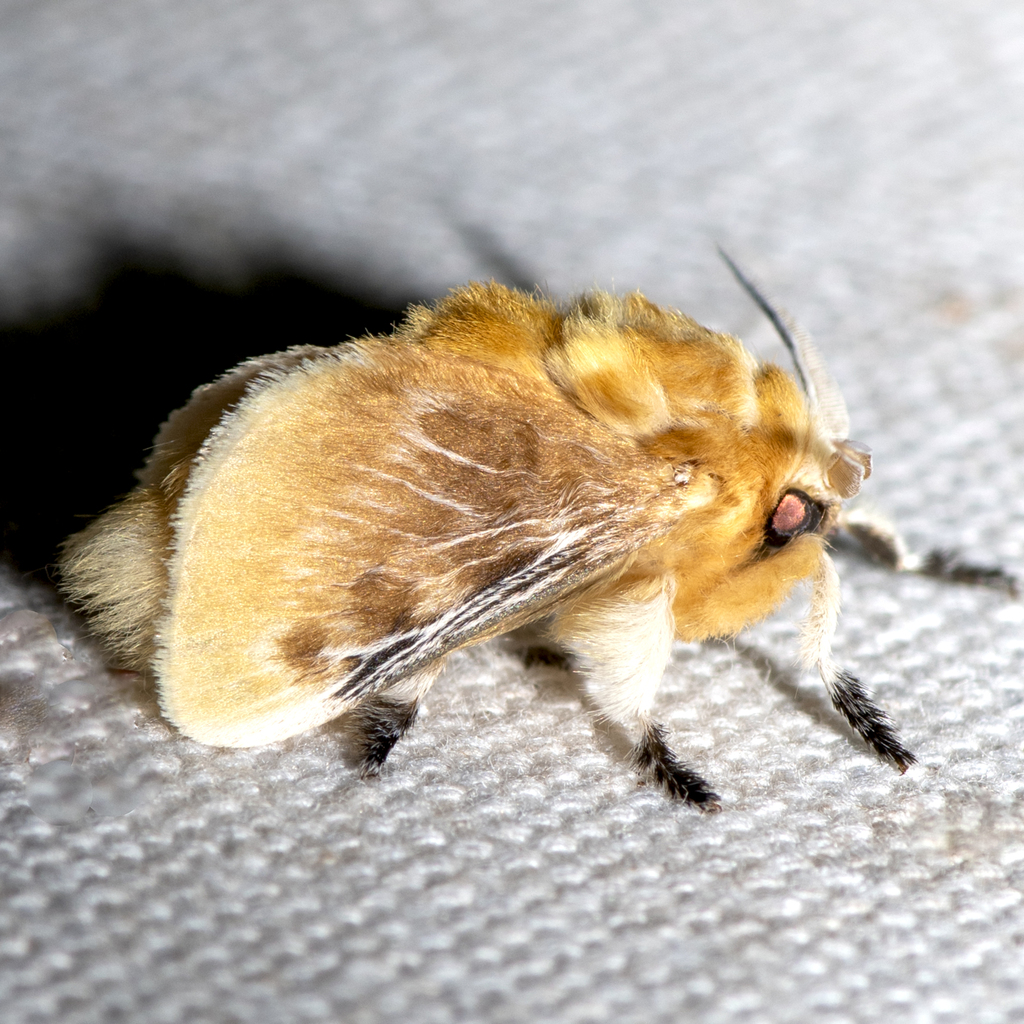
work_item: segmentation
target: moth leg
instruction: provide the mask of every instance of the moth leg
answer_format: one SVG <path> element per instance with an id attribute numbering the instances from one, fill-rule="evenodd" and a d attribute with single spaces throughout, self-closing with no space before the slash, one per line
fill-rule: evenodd
<path id="1" fill-rule="evenodd" d="M 404 736 L 416 719 L 421 700 L 438 674 L 439 669 L 404 680 L 384 691 L 370 695 L 348 714 L 348 727 L 356 737 L 359 753 L 359 768 L 361 777 L 366 778 L 376 776 L 397 742 Z"/>
<path id="2" fill-rule="evenodd" d="M 964 562 L 949 550 L 935 549 L 925 556 L 910 553 L 895 528 L 881 515 L 863 508 L 841 512 L 836 526 L 851 536 L 871 559 L 895 571 L 915 573 L 946 581 L 987 587 L 1003 591 L 1013 598 L 1020 597 L 1019 583 L 1015 577 L 998 567 L 982 566 Z"/>
<path id="3" fill-rule="evenodd" d="M 858 735 L 882 757 L 894 763 L 901 773 L 917 761 L 915 757 L 902 743 L 895 726 L 887 714 L 874 702 L 858 679 L 838 667 L 832 657 L 831 647 L 840 605 L 840 582 L 834 565 L 828 554 L 822 553 L 813 582 L 810 610 L 802 630 L 801 649 L 805 665 L 816 665 L 833 705 Z"/>
<path id="4" fill-rule="evenodd" d="M 704 812 L 721 810 L 720 799 L 701 776 L 678 759 L 666 743 L 664 727 L 648 719 L 643 723 L 641 739 L 635 744 L 631 756 L 631 763 L 635 771 L 643 778 L 649 778 L 665 788 L 670 795 L 693 805 Z"/>
<path id="5" fill-rule="evenodd" d="M 578 657 L 586 673 L 586 688 L 599 716 L 623 728 L 634 740 L 631 764 L 641 777 L 656 782 L 672 796 L 707 812 L 720 809 L 719 799 L 702 777 L 678 759 L 666 742 L 664 728 L 652 719 L 650 709 L 670 654 L 675 631 L 671 605 L 675 586 L 669 578 L 645 581 L 619 593 L 585 596 L 557 614 L 552 628 L 556 638 Z"/>
<path id="6" fill-rule="evenodd" d="M 893 763 L 902 774 L 917 761 L 915 755 L 902 744 L 896 727 L 886 712 L 874 702 L 859 680 L 845 671 L 836 670 L 830 679 L 823 670 L 822 677 L 833 705 L 846 720 L 854 731 L 881 757 Z"/>
<path id="7" fill-rule="evenodd" d="M 1003 591 L 1016 600 L 1020 596 L 1020 588 L 1017 578 L 998 567 L 976 565 L 962 561 L 951 550 L 935 549 L 921 560 L 916 571 L 920 574 L 942 580 L 970 585 L 983 586 Z"/>
<path id="8" fill-rule="evenodd" d="M 568 652 L 554 641 L 550 634 L 550 622 L 532 622 L 504 635 L 511 651 L 521 659 L 525 668 L 541 666 L 568 672 L 572 667 L 571 658 Z"/>
<path id="9" fill-rule="evenodd" d="M 913 564 L 908 565 L 908 560 L 913 563 L 914 557 L 909 554 L 902 539 L 891 522 L 879 514 L 863 508 L 851 510 L 844 509 L 840 512 L 836 525 L 838 529 L 843 531 L 856 541 L 868 557 L 894 571 L 911 571 L 916 568 Z"/>

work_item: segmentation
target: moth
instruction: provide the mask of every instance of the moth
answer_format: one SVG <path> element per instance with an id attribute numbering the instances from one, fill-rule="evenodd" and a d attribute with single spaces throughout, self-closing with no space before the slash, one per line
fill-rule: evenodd
<path id="1" fill-rule="evenodd" d="M 674 641 L 730 637 L 774 611 L 801 579 L 811 582 L 811 602 L 802 637 L 802 660 L 817 667 L 835 707 L 869 746 L 903 772 L 915 761 L 890 720 L 829 652 L 839 608 L 839 580 L 825 540 L 870 471 L 870 452 L 850 439 L 846 405 L 812 343 L 729 261 L 734 271 L 779 329 L 795 360 L 796 376 L 756 359 L 739 341 L 633 293 L 618 297 L 596 290 L 565 305 L 491 283 L 460 287 L 431 307 L 414 307 L 391 336 L 349 340 L 332 348 L 304 346 L 249 360 L 194 393 L 162 426 L 134 492 L 64 544 L 61 582 L 121 664 L 155 676 L 163 712 L 185 735 L 209 744 L 242 748 L 282 740 L 345 714 L 355 732 L 363 774 L 377 773 L 451 653 L 538 620 L 582 667 L 593 708 L 632 737 L 634 769 L 692 806 L 717 810 L 720 801 L 706 781 L 674 753 L 651 708 Z M 898 568 L 897 539 L 872 523 L 847 524 Z"/>

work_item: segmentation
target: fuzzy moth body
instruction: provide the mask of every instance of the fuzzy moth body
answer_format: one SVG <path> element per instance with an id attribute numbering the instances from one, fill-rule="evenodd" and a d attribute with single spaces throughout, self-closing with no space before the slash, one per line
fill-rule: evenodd
<path id="1" fill-rule="evenodd" d="M 913 761 L 884 715 L 830 657 L 839 594 L 824 538 L 869 468 L 866 450 L 845 438 L 845 407 L 806 340 L 801 351 L 818 392 L 771 364 L 759 363 L 736 341 L 633 293 L 621 298 L 594 292 L 565 307 L 494 284 L 471 284 L 429 308 L 416 307 L 393 336 L 346 342 L 334 348 L 300 347 L 245 363 L 196 393 L 162 428 L 135 492 L 66 543 L 61 566 L 63 585 L 123 665 L 155 674 L 165 715 L 187 735 L 218 746 L 248 746 L 277 741 L 346 714 L 361 738 L 364 772 L 374 773 L 415 717 L 415 709 L 451 652 L 539 619 L 579 659 L 596 711 L 633 736 L 635 768 L 693 805 L 713 809 L 718 799 L 699 775 L 676 758 L 650 710 L 674 640 L 732 636 L 773 611 L 802 578 L 815 581 L 803 652 L 820 670 L 836 706 L 877 751 L 903 768 Z"/>

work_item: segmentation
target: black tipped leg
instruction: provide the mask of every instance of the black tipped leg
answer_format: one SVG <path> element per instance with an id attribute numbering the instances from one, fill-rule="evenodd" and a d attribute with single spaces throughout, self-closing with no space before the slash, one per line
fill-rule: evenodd
<path id="1" fill-rule="evenodd" d="M 631 766 L 644 778 L 653 779 L 671 795 L 705 812 L 714 812 L 721 809 L 719 798 L 710 788 L 707 782 L 691 769 L 680 762 L 666 743 L 663 728 L 654 723 L 645 726 L 643 736 L 633 749 Z"/>
<path id="2" fill-rule="evenodd" d="M 859 680 L 845 672 L 840 672 L 838 676 L 828 687 L 834 707 L 842 714 L 853 729 L 882 757 L 890 761 L 903 773 L 918 759 L 902 745 L 895 727 L 888 715 L 869 697 Z"/>
<path id="3" fill-rule="evenodd" d="M 351 713 L 350 723 L 360 745 L 360 773 L 363 778 L 376 776 L 393 748 L 414 722 L 418 709 L 418 702 L 400 701 L 384 696 L 369 698 Z"/>
<path id="4" fill-rule="evenodd" d="M 948 582 L 992 588 L 1003 592 L 1016 599 L 1021 596 L 1020 582 L 1011 574 L 1001 568 L 965 562 L 953 550 L 935 549 L 923 558 L 907 554 L 904 544 L 890 523 L 861 509 L 851 513 L 841 515 L 839 528 L 850 535 L 870 558 L 895 571 L 915 573 Z"/>
<path id="5" fill-rule="evenodd" d="M 918 570 L 919 574 L 943 580 L 971 585 L 988 587 L 1002 591 L 1015 599 L 1020 597 L 1020 589 L 1018 580 L 1001 568 L 977 565 L 961 561 L 952 551 L 938 549 L 929 553 Z"/>

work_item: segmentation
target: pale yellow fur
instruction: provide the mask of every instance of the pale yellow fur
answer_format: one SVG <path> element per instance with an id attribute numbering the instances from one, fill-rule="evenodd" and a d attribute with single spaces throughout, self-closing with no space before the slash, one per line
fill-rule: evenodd
<path id="1" fill-rule="evenodd" d="M 630 587 L 617 588 L 613 595 L 596 592 L 573 602 L 554 616 L 552 635 L 578 656 L 586 676 L 586 688 L 600 714 L 617 725 L 632 727 L 649 717 L 652 702 L 670 656 L 674 633 L 672 607 L 675 585 L 669 577 L 642 580 Z"/>

